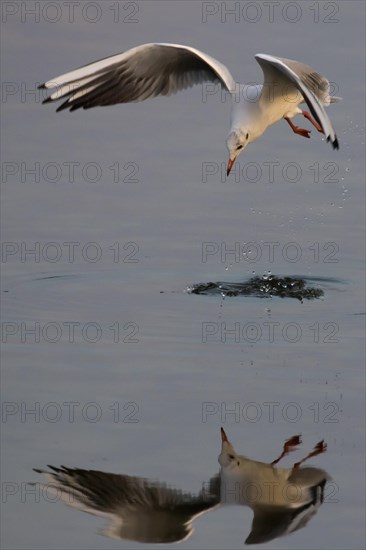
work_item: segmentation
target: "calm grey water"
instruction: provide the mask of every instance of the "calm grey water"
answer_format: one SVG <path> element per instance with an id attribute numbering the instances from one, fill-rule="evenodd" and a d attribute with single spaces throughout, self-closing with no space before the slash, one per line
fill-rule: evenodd
<path id="1" fill-rule="evenodd" d="M 329 444 L 327 453 L 311 461 L 328 471 L 336 484 L 336 494 L 328 498 L 306 529 L 264 545 L 268 548 L 364 548 L 364 155 L 364 2 L 290 2 L 256 4 L 227 2 L 111 2 L 77 3 L 73 19 L 65 3 L 26 2 L 27 9 L 34 7 L 36 15 L 26 14 L 23 2 L 3 2 L 2 44 L 3 114 L 3 315 L 2 436 L 3 548 L 142 548 L 136 544 L 99 535 L 104 520 L 70 509 L 25 484 L 41 480 L 32 468 L 59 464 L 155 478 L 194 492 L 218 470 L 221 424 L 240 452 L 263 462 L 273 460 L 289 436 L 302 433 L 305 453 L 321 438 Z M 242 154 L 236 171 L 227 179 L 221 174 L 227 158 L 225 143 L 231 106 L 219 95 L 198 87 L 169 98 L 84 112 L 56 114 L 54 106 L 41 106 L 42 94 L 33 91 L 36 84 L 87 63 L 143 43 L 157 41 L 190 44 L 225 62 L 238 80 L 256 83 L 262 76 L 253 54 L 263 52 L 301 60 L 327 75 L 344 101 L 328 109 L 341 145 L 335 153 L 313 129 L 310 141 L 294 135 L 285 122 L 276 124 Z M 194 296 L 185 291 L 193 283 L 223 280 L 234 282 L 267 273 L 323 278 L 324 299 L 302 303 L 296 300 Z M 182 548 L 242 548 L 253 518 L 249 508 L 227 506 L 196 519 L 193 536 L 180 544 Z M 237 15 L 225 14 L 225 7 L 240 5 Z M 296 453 L 284 461 L 288 466 L 302 456 Z"/>

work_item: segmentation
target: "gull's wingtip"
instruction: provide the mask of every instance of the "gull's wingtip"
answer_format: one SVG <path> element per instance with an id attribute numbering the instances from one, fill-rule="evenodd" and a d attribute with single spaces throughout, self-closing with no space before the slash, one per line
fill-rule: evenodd
<path id="1" fill-rule="evenodd" d="M 331 141 L 332 146 L 334 150 L 339 150 L 339 142 L 337 137 L 336 135 L 332 141 L 331 140 L 330 136 L 328 136 L 326 140 L 327 142 Z"/>
<path id="2" fill-rule="evenodd" d="M 66 100 L 66 101 L 57 107 L 56 112 L 66 109 L 70 107 L 70 104 L 68 100 Z M 43 104 L 53 103 L 53 102 L 58 100 L 60 98 L 53 98 L 52 95 L 43 100 L 42 103 Z"/>
<path id="3" fill-rule="evenodd" d="M 68 108 L 68 102 L 66 102 L 62 104 L 56 109 L 56 112 L 59 112 Z"/>
<path id="4" fill-rule="evenodd" d="M 254 58 L 258 60 L 259 59 L 263 59 L 271 61 L 271 60 L 276 59 L 276 58 L 277 57 L 270 54 L 262 53 L 258 53 L 254 55 Z"/>

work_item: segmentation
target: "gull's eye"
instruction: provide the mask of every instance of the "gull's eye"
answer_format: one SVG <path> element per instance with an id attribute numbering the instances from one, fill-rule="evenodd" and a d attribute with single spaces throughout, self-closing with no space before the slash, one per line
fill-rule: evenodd
<path id="1" fill-rule="evenodd" d="M 249 138 L 249 134 L 247 133 L 246 135 L 246 139 L 248 139 Z"/>
<path id="2" fill-rule="evenodd" d="M 235 458 L 234 455 L 230 454 L 228 455 L 231 460 L 233 460 Z"/>
<path id="3" fill-rule="evenodd" d="M 236 149 L 237 150 L 241 150 L 243 147 L 243 145 L 239 145 Z"/>

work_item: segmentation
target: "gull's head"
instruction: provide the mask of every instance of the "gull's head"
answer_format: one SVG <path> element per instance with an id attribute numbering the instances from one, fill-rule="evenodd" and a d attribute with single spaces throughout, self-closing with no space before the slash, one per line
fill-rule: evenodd
<path id="1" fill-rule="evenodd" d="M 218 460 L 222 468 L 227 468 L 232 469 L 240 466 L 240 458 L 235 451 L 232 445 L 228 439 L 224 430 L 221 427 L 221 434 L 222 446 L 220 456 L 219 454 Z"/>
<path id="2" fill-rule="evenodd" d="M 245 148 L 249 142 L 249 131 L 240 129 L 236 129 L 231 131 L 227 138 L 226 142 L 229 154 L 229 159 L 227 167 L 227 176 L 228 176 L 235 161 L 238 156 Z"/>

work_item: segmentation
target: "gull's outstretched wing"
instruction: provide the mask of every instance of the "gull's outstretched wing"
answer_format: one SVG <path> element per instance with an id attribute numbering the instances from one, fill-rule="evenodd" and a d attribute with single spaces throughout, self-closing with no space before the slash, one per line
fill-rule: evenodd
<path id="1" fill-rule="evenodd" d="M 43 485 L 50 493 L 54 492 L 67 504 L 80 510 L 108 518 L 110 522 L 103 532 L 106 536 L 148 543 L 163 543 L 176 542 L 188 538 L 193 531 L 192 522 L 195 517 L 218 505 L 220 501 L 218 484 L 213 477 L 209 483 L 208 488 L 196 495 L 184 492 L 159 482 L 139 477 L 107 473 L 100 471 L 48 466 L 52 471 L 34 470 L 46 476 L 48 483 Z"/>
<path id="2" fill-rule="evenodd" d="M 127 51 L 90 64 L 50 80 L 40 86 L 40 88 L 58 88 L 43 103 L 67 97 L 66 101 L 58 107 L 57 111 L 68 108 L 73 111 L 79 108 L 89 108 L 131 102 L 137 102 L 160 95 L 168 96 L 181 90 L 206 81 L 216 82 L 228 90 L 233 91 L 235 87 L 235 82 L 227 67 L 208 55 L 196 49 L 184 45 L 152 43 L 141 45 Z"/>
<path id="3" fill-rule="evenodd" d="M 329 91 L 329 81 L 309 66 L 294 60 L 276 57 L 265 54 L 258 54 L 254 56 L 262 68 L 264 75 L 264 81 L 262 93 L 267 93 L 269 86 L 274 88 L 274 94 L 279 93 L 286 94 L 286 86 L 289 90 L 289 85 L 294 86 L 300 93 L 303 99 L 308 106 L 314 118 L 322 128 L 328 141 L 330 141 L 334 149 L 339 149 L 339 145 L 337 137 L 329 118 L 323 106 L 338 100 L 340 98 L 331 98 Z"/>
<path id="4" fill-rule="evenodd" d="M 276 505 L 275 501 L 264 504 L 256 504 L 252 507 L 254 514 L 251 531 L 245 542 L 247 544 L 255 544 L 267 542 L 275 538 L 287 535 L 306 526 L 313 516 L 316 514 L 324 499 L 324 491 L 326 483 L 329 478 L 328 474 L 323 470 L 316 468 L 308 467 L 294 470 L 288 479 L 289 484 L 288 489 L 292 489 L 293 493 L 287 504 L 283 503 Z M 287 493 L 284 489 L 283 494 Z"/>

